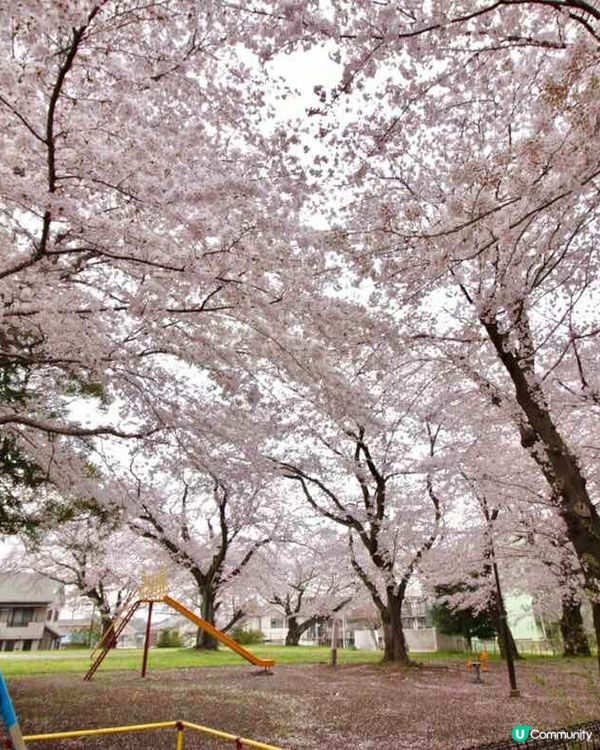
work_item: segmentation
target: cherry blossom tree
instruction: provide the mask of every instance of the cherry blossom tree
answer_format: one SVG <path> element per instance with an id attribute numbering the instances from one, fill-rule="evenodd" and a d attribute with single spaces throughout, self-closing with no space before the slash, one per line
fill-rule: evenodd
<path id="1" fill-rule="evenodd" d="M 140 585 L 144 562 L 150 555 L 149 545 L 126 529 L 118 528 L 118 518 L 111 514 L 97 510 L 88 514 L 79 513 L 76 518 L 50 530 L 29 552 L 26 558 L 19 563 L 67 586 L 74 587 L 98 609 L 103 634 L 107 632 L 129 596 Z"/>
<path id="2" fill-rule="evenodd" d="M 304 530 L 311 535 L 305 537 L 305 541 L 300 541 L 296 528 L 296 541 L 288 540 L 273 547 L 263 554 L 264 573 L 260 577 L 259 592 L 264 599 L 278 609 L 285 620 L 287 628 L 285 646 L 298 646 L 302 635 L 319 624 L 323 624 L 350 604 L 355 593 L 356 585 L 347 557 L 345 540 L 330 530 Z"/>
<path id="3" fill-rule="evenodd" d="M 549 488 L 551 499 L 577 555 L 593 607 L 596 635 L 600 637 L 600 519 L 597 508 L 594 433 L 598 342 L 597 289 L 598 154 L 597 37 L 600 12 L 592 2 L 433 2 L 406 12 L 390 5 L 359 4 L 351 14 L 347 2 L 333 3 L 332 25 L 320 24 L 314 6 L 306 14 L 298 5 L 271 21 L 274 34 L 281 33 L 290 19 L 299 26 L 298 37 L 336 41 L 345 68 L 339 88 L 331 94 L 321 91 L 317 117 L 324 144 L 331 152 L 329 177 L 343 161 L 352 171 L 354 194 L 348 198 L 348 213 L 331 234 L 331 250 L 354 259 L 357 273 L 367 274 L 398 307 L 397 334 L 405 346 L 420 350 L 420 357 L 442 358 L 455 369 L 455 378 L 468 377 L 492 410 L 500 409 Z"/>
<path id="4" fill-rule="evenodd" d="M 401 623 L 402 606 L 411 577 L 440 534 L 443 509 L 435 484 L 433 462 L 442 430 L 435 418 L 435 399 L 428 387 L 437 375 L 426 371 L 408 354 L 403 358 L 390 343 L 389 321 L 382 311 L 380 318 L 370 316 L 363 306 L 324 296 L 307 300 L 293 312 L 295 325 L 293 332 L 280 330 L 270 352 L 263 347 L 264 356 L 273 363 L 260 380 L 265 402 L 270 398 L 283 406 L 276 428 L 283 439 L 273 443 L 271 458 L 287 479 L 294 481 L 309 510 L 346 530 L 351 567 L 367 589 L 381 616 L 384 630 L 384 659 L 392 661 L 409 662 Z M 269 385 L 278 377 L 277 387 Z"/>
<path id="5" fill-rule="evenodd" d="M 77 0 L 66 4 L 5 6 L 1 15 L 0 122 L 6 139 L 1 168 L 0 227 L 4 251 L 0 274 L 3 326 L 0 343 L 3 370 L 21 368 L 27 373 L 26 398 L 0 403 L 0 426 L 35 463 L 59 466 L 58 475 L 68 468 L 58 460 L 62 443 L 67 454 L 79 449 L 80 441 L 98 436 L 142 437 L 169 424 L 170 414 L 160 408 L 159 385 L 169 381 L 164 362 L 173 358 L 200 363 L 214 374 L 230 365 L 229 333 L 251 305 L 273 305 L 284 288 L 271 267 L 283 226 L 297 208 L 301 173 L 274 194 L 265 176 L 275 177 L 287 146 L 286 135 L 272 128 L 268 138 L 254 126 L 269 115 L 255 66 L 235 54 L 245 30 L 220 2 L 193 6 L 186 2 L 150 3 Z"/>
<path id="6" fill-rule="evenodd" d="M 266 508 L 268 488 L 263 474 L 252 467 L 236 446 L 222 442 L 208 443 L 201 437 L 194 437 L 188 433 L 171 446 L 162 446 L 162 452 L 152 460 L 147 454 L 133 456 L 130 471 L 134 481 L 123 504 L 125 516 L 132 530 L 153 542 L 166 553 L 173 562 L 189 573 L 195 583 L 203 619 L 214 625 L 224 597 L 251 569 L 257 552 L 267 544 L 276 532 L 275 507 Z M 204 631 L 198 630 L 196 648 L 215 649 L 218 643 Z M 228 622 L 219 625 L 226 632 L 244 616 L 243 601 L 232 613 Z"/>

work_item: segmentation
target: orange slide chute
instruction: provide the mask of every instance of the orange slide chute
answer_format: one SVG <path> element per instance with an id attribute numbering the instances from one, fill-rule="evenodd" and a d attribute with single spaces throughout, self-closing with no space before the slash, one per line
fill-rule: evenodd
<path id="1" fill-rule="evenodd" d="M 276 664 L 274 660 L 258 658 L 248 650 L 239 644 L 231 638 L 194 613 L 181 603 L 167 595 L 161 600 L 166 604 L 178 612 L 220 642 L 237 653 L 243 658 L 254 665 L 268 670 Z"/>

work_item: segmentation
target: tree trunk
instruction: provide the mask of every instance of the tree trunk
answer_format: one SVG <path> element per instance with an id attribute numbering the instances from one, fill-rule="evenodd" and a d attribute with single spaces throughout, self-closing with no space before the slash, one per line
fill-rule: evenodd
<path id="1" fill-rule="evenodd" d="M 286 636 L 285 645 L 288 646 L 298 646 L 302 631 L 299 625 L 297 618 L 293 616 L 288 617 L 288 628 Z"/>
<path id="2" fill-rule="evenodd" d="M 570 593 L 565 593 L 562 598 L 562 612 L 560 622 L 560 630 L 563 641 L 563 656 L 590 656 L 591 654 L 589 643 L 583 625 L 583 619 L 581 613 L 581 604 L 577 597 Z"/>
<path id="3" fill-rule="evenodd" d="M 516 400 L 526 416 L 529 427 L 520 427 L 521 443 L 537 463 L 548 484 L 559 507 L 559 512 L 566 524 L 568 537 L 574 548 L 581 566 L 586 586 L 591 596 L 595 599 L 600 593 L 600 515 L 589 495 L 586 479 L 583 475 L 576 456 L 570 449 L 554 423 L 542 389 L 536 380 L 532 364 L 522 360 L 512 351 L 507 332 L 501 332 L 496 318 L 480 319 L 499 357 L 514 384 Z M 600 637 L 600 610 L 595 617 L 596 638 Z M 598 665 L 600 669 L 600 641 L 598 641 Z"/>
<path id="4" fill-rule="evenodd" d="M 600 670 L 600 602 L 592 602 L 592 607 L 593 621 L 596 641 L 597 647 L 597 652 L 598 666 Z"/>
<path id="5" fill-rule="evenodd" d="M 101 627 L 101 638 L 107 637 L 107 640 L 104 642 L 107 648 L 116 648 L 117 644 L 117 641 L 113 633 L 110 637 L 106 635 L 113 627 L 114 620 L 109 605 L 104 603 L 99 606 L 99 610 Z"/>
<path id="6" fill-rule="evenodd" d="M 386 607 L 381 613 L 383 627 L 384 647 L 384 655 L 383 660 L 386 662 L 394 662 L 406 665 L 410 664 L 402 623 L 401 617 L 404 594 L 395 594 L 388 591 Z"/>
<path id="7" fill-rule="evenodd" d="M 211 625 L 215 626 L 215 596 L 214 591 L 209 587 L 201 589 L 201 617 Z M 203 629 L 199 628 L 196 635 L 196 641 L 195 648 L 199 650 L 216 650 L 218 645 L 217 640 L 211 636 Z"/>

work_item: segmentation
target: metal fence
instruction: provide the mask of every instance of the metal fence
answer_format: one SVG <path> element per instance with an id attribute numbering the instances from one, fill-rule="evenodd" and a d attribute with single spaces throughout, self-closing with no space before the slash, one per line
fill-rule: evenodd
<path id="1" fill-rule="evenodd" d="M 53 742 L 59 740 L 68 740 L 79 738 L 138 733 L 146 733 L 158 730 L 169 729 L 175 730 L 175 750 L 184 750 L 185 744 L 185 732 L 200 734 L 233 744 L 237 750 L 283 750 L 278 747 L 251 739 L 241 737 L 190 722 L 184 721 L 168 721 L 145 724 L 118 726 L 95 729 L 78 730 L 32 735 L 26 735 L 21 739 L 27 744 L 23 745 L 16 744 L 10 739 L 4 740 L 4 747 L 13 750 L 22 746 L 27 747 L 31 744 L 39 742 Z M 154 745 L 147 745 L 148 748 Z"/>
<path id="2" fill-rule="evenodd" d="M 507 740 L 465 748 L 461 750 L 600 750 L 600 721 L 593 721 L 563 728 L 546 730 L 534 730 L 524 741 Z"/>

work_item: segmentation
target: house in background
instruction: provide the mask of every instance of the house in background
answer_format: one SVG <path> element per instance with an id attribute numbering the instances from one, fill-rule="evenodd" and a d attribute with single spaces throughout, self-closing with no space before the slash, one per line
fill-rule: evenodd
<path id="1" fill-rule="evenodd" d="M 100 626 L 100 622 L 99 618 L 82 616 L 76 617 L 74 615 L 70 618 L 61 618 L 56 621 L 56 625 L 63 635 L 61 646 L 89 646 L 95 643 Z"/>
<path id="2" fill-rule="evenodd" d="M 59 613 L 65 602 L 64 586 L 38 574 L 30 573 L 11 573 L 0 573 L 0 651 L 28 651 L 58 648 L 63 634 L 57 625 Z"/>
<path id="3" fill-rule="evenodd" d="M 196 642 L 197 626 L 186 618 L 179 615 L 175 614 L 156 622 L 153 626 L 151 632 L 151 639 L 152 645 L 157 645 L 164 631 L 169 631 L 178 635 L 182 646 L 186 647 L 190 647 L 194 646 Z"/>
<path id="4" fill-rule="evenodd" d="M 430 602 L 424 597 L 410 597 L 404 601 L 402 620 L 407 647 L 410 652 L 420 653 L 442 651 L 451 651 L 460 652 L 468 650 L 466 640 L 458 635 L 448 635 L 441 632 L 432 622 Z M 536 614 L 533 597 L 523 593 L 508 593 L 505 598 L 508 623 L 518 649 L 524 652 L 539 653 L 555 653 L 555 647 L 548 638 L 542 619 Z M 357 648 L 374 650 L 383 647 L 383 635 L 376 615 L 374 624 L 373 617 L 364 620 L 365 628 L 354 626 L 354 643 Z M 472 638 L 472 650 L 477 651 L 499 652 L 498 638 L 484 641 Z"/>
<path id="5" fill-rule="evenodd" d="M 421 652 L 443 650 L 462 650 L 462 639 L 441 634 L 432 624 L 427 601 L 424 597 L 411 597 L 406 599 L 403 610 L 403 618 L 404 632 L 410 651 Z M 371 606 L 351 606 L 342 610 L 338 615 L 338 645 L 342 647 L 354 647 L 358 649 L 376 650 L 382 647 L 382 639 L 381 624 L 378 612 Z M 247 607 L 247 614 L 239 625 L 245 630 L 257 630 L 263 633 L 265 642 L 275 644 L 284 644 L 287 632 L 287 623 L 281 611 L 271 605 L 256 602 Z M 329 645 L 331 636 L 330 623 L 320 623 L 308 629 L 300 638 L 300 645 Z"/>
<path id="6" fill-rule="evenodd" d="M 441 651 L 462 651 L 464 647 L 463 639 L 457 636 L 442 634 L 432 622 L 428 600 L 424 597 L 414 596 L 405 599 L 402 611 L 402 618 L 403 630 L 409 652 L 422 653 Z M 368 608 L 351 610 L 348 614 L 349 629 L 351 629 L 353 645 L 358 649 L 375 650 L 383 648 L 383 634 L 378 613 L 374 609 Z"/>
<path id="7" fill-rule="evenodd" d="M 467 644 L 461 636 L 444 634 L 434 625 L 431 615 L 431 605 L 427 598 L 422 596 L 410 596 L 405 599 L 402 614 L 403 628 L 408 650 L 414 653 L 422 653 L 442 651 L 467 651 Z M 348 606 L 338 614 L 338 647 L 353 647 L 363 650 L 378 650 L 383 648 L 383 635 L 379 613 L 370 605 Z M 533 598 L 527 594 L 514 594 L 505 597 L 509 623 L 518 648 L 524 651 L 552 653 L 553 647 L 547 637 L 542 620 L 535 613 Z M 240 624 L 245 630 L 257 630 L 262 632 L 266 643 L 283 644 L 287 633 L 287 623 L 281 611 L 270 604 L 255 602 L 247 608 L 247 614 Z M 299 645 L 329 645 L 331 636 L 331 623 L 321 623 L 311 628 L 303 634 Z M 473 650 L 499 651 L 497 640 L 481 642 L 473 639 Z"/>
<path id="8" fill-rule="evenodd" d="M 259 631 L 263 634 L 265 643 L 281 645 L 285 643 L 288 628 L 286 620 L 280 609 L 268 603 L 263 603 L 256 601 L 247 605 L 245 609 L 246 615 L 236 625 L 246 631 Z M 316 625 L 310 628 L 302 634 L 299 645 L 316 645 L 319 641 L 319 631 L 324 632 L 325 626 Z M 303 622 L 301 617 L 298 622 Z"/>

